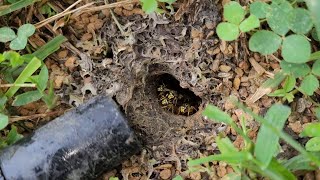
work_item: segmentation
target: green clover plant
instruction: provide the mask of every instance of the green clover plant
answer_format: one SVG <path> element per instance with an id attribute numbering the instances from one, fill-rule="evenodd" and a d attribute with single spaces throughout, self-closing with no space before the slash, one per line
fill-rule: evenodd
<path id="1" fill-rule="evenodd" d="M 307 36 L 312 36 L 314 40 L 319 41 L 320 33 L 320 23 L 319 16 L 314 7 L 320 7 L 320 2 L 314 2 L 311 0 L 289 2 L 286 0 L 273 0 L 269 3 L 261 1 L 256 1 L 250 4 L 246 10 L 238 2 L 232 1 L 224 5 L 224 9 L 223 14 L 225 22 L 219 23 L 217 27 L 217 34 L 222 40 L 229 41 L 235 40 L 239 37 L 240 33 L 249 33 L 251 36 L 249 40 L 249 49 L 254 52 L 258 52 L 263 55 L 270 55 L 281 49 L 281 55 L 284 61 L 281 61 L 281 68 L 287 77 L 283 88 L 275 91 L 270 96 L 282 97 L 292 103 L 295 93 L 299 91 L 310 97 L 319 87 L 320 63 L 318 59 L 320 59 L 320 51 L 312 53 L 311 45 Z M 309 9 L 302 8 L 296 3 L 305 3 Z M 266 24 L 269 28 L 261 28 L 261 24 Z M 312 68 L 308 67 L 311 66 L 310 61 L 313 62 Z"/>
<path id="2" fill-rule="evenodd" d="M 10 49 L 15 50 L 21 50 L 25 48 L 27 44 L 28 37 L 32 36 L 34 34 L 35 30 L 35 26 L 31 24 L 24 24 L 18 28 L 18 30 L 17 34 L 9 27 L 4 27 L 0 28 L 0 42 L 6 43 L 7 42 L 11 41 L 10 44 Z"/>

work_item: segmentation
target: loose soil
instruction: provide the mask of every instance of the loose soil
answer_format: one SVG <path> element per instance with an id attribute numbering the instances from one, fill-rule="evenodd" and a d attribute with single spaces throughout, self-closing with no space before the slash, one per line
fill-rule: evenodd
<path id="1" fill-rule="evenodd" d="M 144 149 L 140 154 L 133 157 L 114 170 L 103 175 L 100 179 L 107 179 L 112 176 L 130 180 L 147 179 L 172 179 L 175 175 L 180 174 L 186 179 L 221 179 L 224 175 L 233 171 L 226 163 L 216 162 L 211 163 L 212 174 L 199 172 L 187 173 L 186 161 L 190 158 L 196 158 L 219 152 L 215 143 L 215 137 L 219 134 L 230 137 L 236 147 L 243 147 L 243 140 L 234 130 L 221 123 L 215 123 L 201 116 L 202 111 L 208 103 L 216 105 L 232 115 L 233 120 L 238 123 L 241 116 L 247 117 L 250 138 L 255 139 L 260 125 L 241 110 L 233 106 L 226 98 L 233 94 L 240 100 L 247 103 L 254 112 L 263 115 L 270 106 L 280 100 L 260 95 L 261 91 L 260 86 L 267 78 L 279 70 L 279 64 L 276 59 L 277 55 L 268 58 L 249 52 L 247 47 L 248 37 L 244 34 L 237 40 L 233 42 L 226 42 L 219 40 L 215 32 L 216 25 L 222 20 L 222 6 L 229 0 L 181 0 L 174 4 L 174 13 L 167 12 L 163 14 L 144 14 L 138 4 L 134 3 L 106 10 L 72 14 L 68 19 L 62 18 L 39 29 L 35 35 L 31 37 L 30 42 L 33 48 L 39 47 L 57 34 L 64 34 L 69 40 L 59 51 L 45 61 L 50 71 L 50 79 L 54 81 L 56 93 L 60 96 L 59 104 L 53 112 L 60 112 L 68 107 L 77 106 L 92 97 L 100 94 L 110 96 L 119 104 L 132 127 L 140 138 L 144 145 Z M 305 124 L 315 120 L 312 110 L 312 103 L 298 94 L 293 103 L 289 104 L 293 111 L 285 130 L 295 138 L 305 144 L 305 139 L 299 139 L 298 135 Z M 17 115 L 30 117 L 16 122 L 20 132 L 30 132 L 37 126 L 54 117 L 52 114 L 44 118 L 32 118 L 32 115 L 46 112 L 42 102 L 36 102 L 17 109 Z M 158 89 L 163 84 L 189 99 L 188 104 L 194 108 L 189 115 L 170 110 L 162 105 Z M 16 12 L 10 17 L 8 22 L 14 26 L 26 22 L 36 23 L 47 17 L 39 13 L 36 7 L 32 7 L 21 10 L 20 14 L 29 14 L 25 17 L 20 17 Z M 51 1 L 52 5 L 59 13 L 75 2 L 70 0 L 65 2 Z M 298 154 L 285 143 L 281 143 L 283 151 L 279 157 L 288 158 Z M 305 176 L 315 177 L 313 171 Z M 247 5 L 247 1 L 243 0 L 241 5 Z M 77 7 L 86 3 L 81 2 Z"/>

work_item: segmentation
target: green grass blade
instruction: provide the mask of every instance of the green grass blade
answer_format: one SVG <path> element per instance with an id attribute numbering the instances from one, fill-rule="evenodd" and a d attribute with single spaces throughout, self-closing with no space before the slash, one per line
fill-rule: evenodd
<path id="1" fill-rule="evenodd" d="M 245 142 L 251 142 L 251 141 L 247 135 L 233 122 L 233 120 L 228 114 L 221 110 L 217 107 L 209 104 L 205 109 L 203 112 L 203 116 L 205 116 L 214 121 L 221 122 L 225 123 L 229 125 L 239 134 L 247 141 Z"/>
<path id="2" fill-rule="evenodd" d="M 231 153 L 238 152 L 238 151 L 232 143 L 230 139 L 227 137 L 223 138 L 217 137 L 216 140 L 217 145 L 221 154 L 226 154 Z"/>
<path id="3" fill-rule="evenodd" d="M 14 84 L 21 84 L 25 83 L 26 80 L 41 66 L 41 62 L 38 58 L 34 57 L 28 64 L 15 81 Z M 19 87 L 15 86 L 11 87 L 10 87 L 8 91 L 4 94 L 9 98 L 13 97 L 14 94 L 18 91 Z"/>
<path id="4" fill-rule="evenodd" d="M 236 98 L 231 98 L 231 100 L 236 106 L 240 108 L 244 111 L 250 115 L 255 118 L 255 120 L 259 122 L 264 125 L 271 130 L 278 136 L 285 141 L 295 149 L 307 157 L 314 163 L 318 166 L 320 167 L 320 161 L 319 157 L 318 157 L 313 154 L 308 152 L 297 142 L 290 136 L 284 132 L 272 126 L 267 120 L 256 114 L 248 108 L 241 103 L 236 100 Z"/>
<path id="5" fill-rule="evenodd" d="M 67 41 L 67 38 L 62 35 L 59 35 L 47 43 L 32 54 L 32 55 L 36 57 L 40 60 L 42 61 L 48 56 L 59 49 L 61 44 L 66 41 Z"/>
<path id="6" fill-rule="evenodd" d="M 263 170 L 259 168 L 259 165 L 253 165 L 249 163 L 245 164 L 243 164 L 243 167 L 245 167 L 258 173 L 265 177 L 268 177 L 269 179 L 276 180 L 295 180 L 296 178 L 286 167 L 279 163 L 277 161 L 274 157 L 266 169 Z"/>
<path id="7" fill-rule="evenodd" d="M 20 9 L 30 5 L 40 0 L 21 0 L 13 4 L 9 5 L 6 8 L 5 6 L 1 7 L 0 8 L 1 9 L 0 12 L 0 16 L 2 16 L 8 14 L 12 12 Z"/>
<path id="8" fill-rule="evenodd" d="M 283 161 L 283 166 L 287 167 L 285 168 L 293 172 L 295 171 L 302 170 L 308 170 L 310 171 L 318 169 L 318 167 L 313 164 L 311 160 L 304 155 L 300 154 L 284 162 Z M 315 152 L 314 154 L 319 157 L 320 157 L 320 152 Z"/>
<path id="9" fill-rule="evenodd" d="M 263 124 L 262 125 L 259 131 L 254 151 L 256 157 L 258 161 L 262 162 L 262 169 L 267 168 L 273 156 L 274 156 L 277 149 L 279 138 L 279 136 L 277 135 L 271 130 Z M 285 123 L 291 112 L 290 108 L 286 106 L 278 104 L 274 104 L 276 105 L 271 106 L 267 112 L 265 118 L 271 125 L 281 131 Z"/>
<path id="10" fill-rule="evenodd" d="M 195 166 L 203 164 L 214 161 L 222 161 L 233 164 L 239 164 L 249 161 L 253 158 L 251 154 L 249 152 L 245 151 L 240 151 L 242 152 L 235 152 L 226 154 L 222 154 L 212 155 L 197 159 L 193 160 L 191 160 L 187 163 L 189 167 L 191 166 Z"/>
<path id="11" fill-rule="evenodd" d="M 221 110 L 217 107 L 212 105 L 208 105 L 205 109 L 203 113 L 204 116 L 206 116 L 211 119 L 218 122 L 222 122 L 227 124 L 230 125 L 233 121 L 232 119 L 228 114 Z"/>

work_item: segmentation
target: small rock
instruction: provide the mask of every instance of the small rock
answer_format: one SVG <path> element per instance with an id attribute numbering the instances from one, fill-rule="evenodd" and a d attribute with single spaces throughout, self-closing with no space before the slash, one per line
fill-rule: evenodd
<path id="1" fill-rule="evenodd" d="M 216 59 L 217 60 L 214 60 L 211 66 L 210 65 L 210 69 L 214 72 L 217 72 L 219 68 L 220 61 Z"/>
<path id="2" fill-rule="evenodd" d="M 62 59 L 66 58 L 68 54 L 68 50 L 63 50 L 58 53 L 58 57 Z"/>
<path id="3" fill-rule="evenodd" d="M 34 124 L 30 122 L 24 122 L 24 125 L 29 128 L 32 129 L 34 128 Z"/>
<path id="4" fill-rule="evenodd" d="M 165 180 L 170 178 L 171 176 L 171 170 L 169 169 L 165 169 L 161 171 L 160 174 L 161 179 L 164 179 Z"/>
<path id="5" fill-rule="evenodd" d="M 193 180 L 201 180 L 201 176 L 200 172 L 193 172 L 191 173 L 190 174 L 190 178 Z"/>
<path id="6" fill-rule="evenodd" d="M 224 105 L 225 110 L 229 110 L 234 108 L 236 106 L 228 99 L 227 99 Z"/>
<path id="7" fill-rule="evenodd" d="M 231 69 L 231 67 L 226 65 L 222 65 L 219 67 L 220 71 L 225 72 L 229 72 Z"/>
<path id="8" fill-rule="evenodd" d="M 239 77 L 236 77 L 235 79 L 234 77 L 233 86 L 235 90 L 239 90 L 240 84 L 241 82 Z"/>
<path id="9" fill-rule="evenodd" d="M 289 129 L 290 127 L 295 133 L 300 134 L 302 132 L 303 128 L 303 127 L 300 122 L 301 121 L 297 121 L 293 123 L 289 123 L 288 127 L 289 125 Z"/>
<path id="10" fill-rule="evenodd" d="M 65 62 L 65 66 L 71 71 L 74 69 L 75 65 L 76 57 L 72 56 L 73 57 L 69 57 Z"/>

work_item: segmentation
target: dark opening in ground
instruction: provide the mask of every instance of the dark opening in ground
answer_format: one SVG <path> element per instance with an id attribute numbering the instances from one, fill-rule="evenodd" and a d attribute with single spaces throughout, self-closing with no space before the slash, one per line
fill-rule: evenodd
<path id="1" fill-rule="evenodd" d="M 157 92 L 158 100 L 161 107 L 165 110 L 174 114 L 179 115 L 189 116 L 194 114 L 195 113 L 199 110 L 199 106 L 201 103 L 201 98 L 197 96 L 191 91 L 190 90 L 181 88 L 179 84 L 179 81 L 172 76 L 172 75 L 165 73 L 166 74 L 157 75 L 156 80 L 157 84 L 156 85 L 155 91 Z"/>

